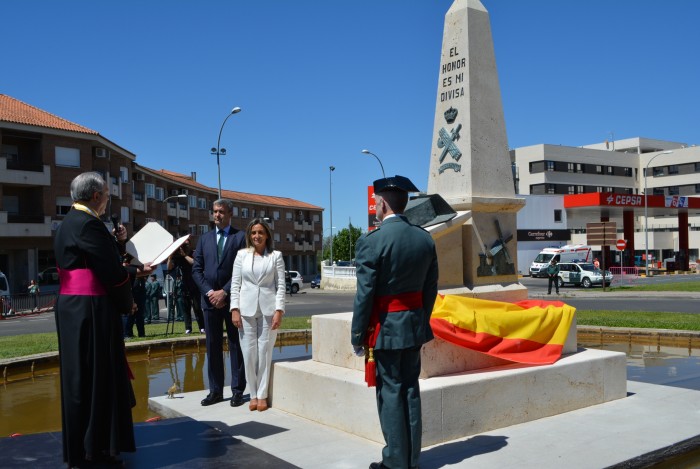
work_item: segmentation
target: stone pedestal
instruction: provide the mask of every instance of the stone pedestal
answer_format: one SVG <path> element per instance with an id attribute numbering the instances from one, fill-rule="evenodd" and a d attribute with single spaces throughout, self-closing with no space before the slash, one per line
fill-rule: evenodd
<path id="1" fill-rule="evenodd" d="M 566 355 L 553 365 L 535 367 L 515 364 L 455 346 L 439 339 L 430 342 L 422 350 L 421 390 L 423 423 L 423 447 L 479 433 L 621 398 L 626 396 L 626 359 L 623 353 L 594 350 L 576 350 L 575 332 L 570 334 L 565 347 Z M 353 355 L 349 342 L 351 313 L 313 316 L 313 352 L 311 360 L 275 363 L 271 399 L 276 408 L 383 444 L 377 413 L 374 388 L 368 388 L 364 382 L 363 360 Z"/>

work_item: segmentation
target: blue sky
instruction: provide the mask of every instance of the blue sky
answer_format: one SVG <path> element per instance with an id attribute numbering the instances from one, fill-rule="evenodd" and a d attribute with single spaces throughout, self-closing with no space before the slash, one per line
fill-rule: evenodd
<path id="1" fill-rule="evenodd" d="M 351 222 L 366 229 L 366 186 L 382 175 L 377 160 L 359 152 L 365 147 L 380 156 L 387 174 L 408 175 L 420 189 L 426 190 L 444 17 L 452 0 L 324 0 L 211 1 L 157 0 L 83 1 L 15 0 L 3 2 L 3 53 L 0 92 L 90 128 L 136 154 L 140 165 L 186 173 L 197 171 L 199 182 L 217 187 L 216 159 L 208 151 L 215 146 L 221 124 L 234 105 L 243 109 L 225 125 L 220 143 L 229 152 L 221 161 L 222 186 L 227 189 L 288 197 L 324 207 L 324 227 L 329 227 L 329 165 L 336 166 L 332 176 L 333 224 L 338 230 Z M 700 144 L 698 121 L 700 70 L 698 57 L 700 2 L 689 0 L 482 0 L 490 16 L 510 148 L 542 143 L 578 145 L 637 136 Z"/>

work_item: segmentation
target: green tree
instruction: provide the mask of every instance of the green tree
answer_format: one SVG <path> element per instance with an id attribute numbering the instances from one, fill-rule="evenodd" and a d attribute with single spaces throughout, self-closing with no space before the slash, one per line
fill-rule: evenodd
<path id="1" fill-rule="evenodd" d="M 350 224 L 348 228 L 343 228 L 337 233 L 333 233 L 333 262 L 344 261 L 350 261 L 354 259 L 357 240 L 362 234 L 362 230 L 361 229 Z M 323 241 L 323 245 L 322 258 L 327 261 L 330 257 L 330 236 L 326 236 Z"/>

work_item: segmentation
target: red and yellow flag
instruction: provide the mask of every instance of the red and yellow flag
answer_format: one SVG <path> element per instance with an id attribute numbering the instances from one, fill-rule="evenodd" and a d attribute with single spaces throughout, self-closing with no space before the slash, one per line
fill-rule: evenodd
<path id="1" fill-rule="evenodd" d="M 430 323 L 435 336 L 454 344 L 500 358 L 524 364 L 552 364 L 559 359 L 574 317 L 575 308 L 559 301 L 526 300 L 515 303 L 502 302 L 448 295 L 438 295 L 433 310 Z"/>

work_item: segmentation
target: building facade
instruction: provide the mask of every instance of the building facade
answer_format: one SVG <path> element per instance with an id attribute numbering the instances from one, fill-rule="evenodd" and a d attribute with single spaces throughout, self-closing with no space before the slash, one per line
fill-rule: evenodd
<path id="1" fill-rule="evenodd" d="M 622 233 L 624 221 L 622 211 L 601 209 L 564 208 L 565 197 L 579 194 L 602 193 L 617 195 L 663 196 L 671 201 L 700 196 L 700 147 L 683 143 L 643 138 L 633 138 L 578 147 L 542 144 L 511 150 L 511 159 L 515 168 L 517 194 L 529 195 L 527 208 L 518 214 L 518 230 L 526 229 L 543 231 L 562 228 L 561 220 L 566 219 L 565 228 L 572 233 L 568 241 L 573 244 L 586 244 L 586 223 L 605 221 L 617 221 L 620 238 L 627 238 L 635 248 L 633 255 L 640 256 L 648 249 L 656 261 L 672 257 L 684 243 L 679 232 L 679 219 L 688 226 L 689 262 L 696 262 L 700 245 L 700 211 L 696 209 L 678 210 L 664 210 L 656 208 L 650 211 L 647 220 L 642 206 L 636 206 L 632 220 L 634 227 L 633 235 Z M 524 262 L 541 243 L 532 244 L 523 257 Z M 546 223 L 535 222 L 542 214 L 546 217 Z M 546 195 L 562 201 L 545 202 Z M 632 199 L 646 204 L 646 196 Z M 527 265 L 519 265 L 519 270 L 526 272 Z M 560 216 L 562 208 L 566 215 Z"/>
<path id="2" fill-rule="evenodd" d="M 24 292 L 30 279 L 39 279 L 41 273 L 54 268 L 53 234 L 72 205 L 69 186 L 74 177 L 85 171 L 97 171 L 109 183 L 111 196 L 104 220 L 110 228 L 109 215 L 116 214 L 131 236 L 151 220 L 157 222 L 176 237 L 188 232 L 195 238 L 213 228 L 212 204 L 217 198 L 218 190 L 197 182 L 195 173 L 184 175 L 163 169 L 158 170 L 139 165 L 134 154 L 107 139 L 95 131 L 56 116 L 8 96 L 0 94 L 0 270 L 7 275 L 13 292 Z M 234 206 L 233 226 L 243 230 L 254 216 L 269 217 L 275 232 L 275 247 L 282 251 L 288 268 L 309 277 L 317 273 L 321 246 L 323 208 L 289 198 L 224 191 L 221 196 L 232 199 Z"/>

